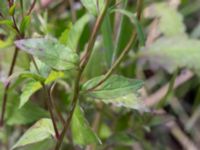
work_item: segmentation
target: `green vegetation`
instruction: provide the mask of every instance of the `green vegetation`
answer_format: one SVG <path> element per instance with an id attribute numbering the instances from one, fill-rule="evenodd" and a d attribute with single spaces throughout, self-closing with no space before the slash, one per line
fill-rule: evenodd
<path id="1" fill-rule="evenodd" d="M 199 126 L 200 110 L 200 88 L 199 84 L 200 66 L 200 4 L 199 0 L 116 0 L 32 0 L 28 1 L 22 0 L 0 0 L 0 150 L 7 150 L 127 150 L 163 150 L 176 149 L 198 150 L 200 146 L 200 130 Z"/>

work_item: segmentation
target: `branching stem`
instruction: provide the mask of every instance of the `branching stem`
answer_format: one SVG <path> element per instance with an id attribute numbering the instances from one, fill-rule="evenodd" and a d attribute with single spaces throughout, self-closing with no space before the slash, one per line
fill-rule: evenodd
<path id="1" fill-rule="evenodd" d="M 106 0 L 105 6 L 102 12 L 99 16 L 96 21 L 91 35 L 87 46 L 85 50 L 86 52 L 84 58 L 80 63 L 80 67 L 75 81 L 74 89 L 74 93 L 72 101 L 72 107 L 65 124 L 64 128 L 61 133 L 60 138 L 56 145 L 55 150 L 59 150 L 63 141 L 65 134 L 69 127 L 71 122 L 71 120 L 73 116 L 74 111 L 76 107 L 78 100 L 80 88 L 80 84 L 81 76 L 87 64 L 89 59 L 96 40 L 97 35 L 104 18 L 108 7 L 109 3 L 110 0 Z"/>
<path id="2" fill-rule="evenodd" d="M 97 88 L 98 87 L 108 79 L 120 64 L 121 63 L 123 59 L 127 54 L 131 48 L 131 47 L 136 40 L 137 38 L 137 34 L 136 30 L 134 30 L 130 39 L 129 40 L 129 41 L 124 49 L 118 58 L 111 67 L 100 81 L 93 87 L 88 90 L 89 91 L 91 91 Z M 138 0 L 137 3 L 137 17 L 139 21 L 141 19 L 141 15 L 143 6 L 143 0 Z"/>

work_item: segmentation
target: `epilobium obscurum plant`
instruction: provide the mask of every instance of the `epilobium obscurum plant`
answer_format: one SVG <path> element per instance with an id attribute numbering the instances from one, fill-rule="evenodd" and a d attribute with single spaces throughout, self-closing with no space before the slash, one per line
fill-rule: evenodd
<path id="1" fill-rule="evenodd" d="M 186 32 L 186 27 L 183 21 L 183 15 L 177 11 L 180 1 L 154 2 L 139 0 L 61 0 L 57 1 L 47 0 L 30 1 L 16 0 L 0 0 L 0 41 L 1 55 L 0 84 L 0 109 L 1 113 L 0 124 L 0 149 L 40 150 L 83 149 L 90 150 L 103 149 L 143 149 L 158 149 L 163 141 L 160 138 L 158 144 L 154 146 L 153 138 L 148 140 L 148 135 L 154 136 L 153 127 L 164 124 L 165 128 L 170 126 L 170 133 L 183 147 L 195 149 L 196 145 L 186 135 L 182 133 L 178 123 L 168 116 L 172 116 L 165 106 L 170 105 L 170 109 L 176 110 L 175 103 L 172 104 L 172 98 L 176 102 L 179 97 L 175 95 L 173 90 L 192 77 L 193 73 L 187 69 L 183 75 L 180 70 L 184 68 L 193 70 L 197 75 L 200 68 L 198 64 L 200 55 L 199 51 L 200 45 L 199 40 L 190 38 Z M 192 116 L 190 122 L 184 126 L 188 134 L 194 124 Z M 182 137 L 187 140 L 186 144 L 180 141 Z M 164 115 L 165 119 L 159 119 L 160 115 Z M 165 87 L 160 86 L 169 81 Z M 171 126 L 166 124 L 171 121 Z M 180 110 L 185 113 L 181 106 Z M 190 49 L 190 55 L 187 54 Z M 161 84 L 158 80 L 162 80 Z"/>

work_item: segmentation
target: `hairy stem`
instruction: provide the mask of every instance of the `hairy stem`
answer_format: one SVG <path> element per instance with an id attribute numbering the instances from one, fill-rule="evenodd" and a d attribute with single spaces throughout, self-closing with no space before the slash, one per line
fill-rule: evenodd
<path id="1" fill-rule="evenodd" d="M 80 84 L 81 76 L 86 66 L 89 59 L 96 40 L 97 34 L 103 21 L 103 19 L 105 16 L 109 3 L 110 0 L 106 0 L 106 3 L 104 8 L 102 12 L 99 17 L 98 17 L 96 21 L 93 29 L 92 34 L 90 37 L 88 44 L 85 51 L 86 51 L 86 53 L 82 62 L 80 62 L 80 68 L 77 75 L 75 82 L 74 89 L 74 93 L 72 101 L 72 108 L 70 112 L 66 121 L 66 125 L 65 125 L 63 130 L 62 131 L 60 138 L 56 145 L 55 150 L 59 150 L 63 141 L 65 134 L 69 127 L 71 122 L 71 120 L 73 116 L 74 111 L 76 107 L 78 100 L 80 88 Z"/>

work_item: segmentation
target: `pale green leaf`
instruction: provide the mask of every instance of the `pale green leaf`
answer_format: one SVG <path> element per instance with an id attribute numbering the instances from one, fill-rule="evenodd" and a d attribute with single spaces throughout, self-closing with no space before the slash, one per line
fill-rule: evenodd
<path id="1" fill-rule="evenodd" d="M 145 48 L 145 50 L 140 52 L 139 57 L 149 61 L 152 65 L 153 63 L 155 67 L 160 67 L 165 68 L 168 72 L 172 73 L 174 71 L 178 68 L 186 67 L 190 69 L 194 69 L 199 75 L 200 70 L 200 66 L 196 64 L 200 64 L 200 40 L 190 39 L 186 37 L 182 37 L 178 36 L 179 37 L 161 38 L 157 40 L 157 41 L 150 46 Z"/>
<path id="2" fill-rule="evenodd" d="M 19 40 L 15 42 L 16 46 L 22 50 L 36 57 L 46 64 L 53 68 L 57 70 L 67 70 L 77 68 L 77 64 L 79 60 L 79 59 L 78 55 L 74 51 L 67 47 L 61 44 L 56 40 L 51 38 L 35 38 L 33 39 L 29 39 Z"/>
<path id="3" fill-rule="evenodd" d="M 47 140 L 43 140 L 43 141 L 32 144 L 27 145 L 22 147 L 16 148 L 16 150 L 50 150 L 55 146 L 56 142 L 55 140 L 51 139 L 45 139 Z"/>
<path id="4" fill-rule="evenodd" d="M 150 17 L 159 17 L 159 30 L 167 36 L 173 36 L 183 34 L 185 34 L 185 26 L 183 22 L 183 17 L 176 9 L 171 7 L 170 5 L 165 2 L 161 2 L 163 3 L 157 3 L 152 5 L 149 10 Z M 153 10 L 155 11 L 152 11 Z"/>
<path id="5" fill-rule="evenodd" d="M 18 141 L 12 148 L 13 149 L 30 144 L 36 143 L 52 137 L 53 136 L 54 138 L 54 130 L 53 125 L 51 119 L 43 118 L 45 119 L 42 119 L 37 122 L 30 128 L 26 131 Z"/>
<path id="6" fill-rule="evenodd" d="M 75 143 L 76 144 L 81 145 L 96 144 L 100 144 L 101 142 L 100 140 L 94 132 L 93 132 L 84 116 L 82 109 L 81 110 L 80 106 L 76 106 L 75 111 L 73 115 L 72 122 L 71 121 L 72 125 L 72 133 L 73 139 Z"/>
<path id="7" fill-rule="evenodd" d="M 49 75 L 52 69 L 50 68 L 52 67 L 50 67 L 38 59 L 36 58 L 34 58 L 34 60 L 37 66 L 37 70 L 36 67 L 33 61 L 30 63 L 30 72 L 35 73 L 33 74 L 38 74 L 43 77 L 47 78 Z"/>
<path id="8" fill-rule="evenodd" d="M 21 108 L 29 99 L 33 93 L 34 93 L 42 87 L 41 83 L 37 81 L 32 80 L 30 81 L 23 86 L 25 87 L 21 90 L 23 91 L 21 95 L 20 96 L 20 103 L 19 108 Z"/>
<path id="9" fill-rule="evenodd" d="M 89 21 L 91 17 L 91 16 L 87 14 L 83 16 L 75 23 L 75 24 L 68 28 L 64 31 L 60 38 L 60 42 L 63 44 L 64 44 L 70 48 L 71 49 L 75 51 L 77 50 L 79 40 L 82 34 L 83 30 L 85 26 Z"/>
<path id="10" fill-rule="evenodd" d="M 143 84 L 144 83 L 140 80 L 126 78 L 122 76 L 117 75 L 113 75 L 98 87 L 97 88 L 90 91 L 86 91 L 89 89 L 95 86 L 103 77 L 104 76 L 97 77 L 90 80 L 86 82 L 83 86 L 83 92 L 89 96 L 95 99 L 100 100 L 106 103 L 111 103 L 117 106 L 122 106 L 135 109 L 142 110 L 142 111 L 145 110 L 145 106 L 144 106 L 142 101 L 139 98 L 139 94 L 138 90 L 139 90 L 142 88 Z"/>
<path id="11" fill-rule="evenodd" d="M 141 80 L 131 79 L 118 75 L 113 75 L 103 83 L 100 86 L 93 90 L 87 93 L 88 94 L 93 97 L 95 98 L 104 99 L 117 98 L 115 97 L 123 96 L 130 93 L 135 92 L 136 94 L 138 90 L 142 88 L 143 83 Z M 83 86 L 83 90 L 87 91 L 89 89 L 95 86 L 103 77 L 104 76 L 98 76 L 100 77 L 96 77 L 86 82 Z"/>

